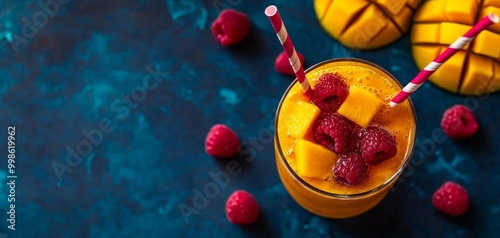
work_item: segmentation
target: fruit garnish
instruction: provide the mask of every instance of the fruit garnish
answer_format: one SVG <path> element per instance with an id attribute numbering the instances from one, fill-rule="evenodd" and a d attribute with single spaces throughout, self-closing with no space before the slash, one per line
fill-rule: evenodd
<path id="1" fill-rule="evenodd" d="M 311 96 L 311 101 L 320 108 L 322 112 L 336 112 L 337 110 L 344 101 L 349 93 L 348 88 L 346 84 L 338 74 L 327 73 L 320 76 L 318 83 L 314 87 L 313 92 Z"/>
<path id="2" fill-rule="evenodd" d="M 352 135 L 355 128 L 355 124 L 346 118 L 336 113 L 327 113 L 325 114 L 321 114 L 314 125 L 314 129 L 313 134 L 315 142 L 337 153 L 343 153 L 347 151 L 351 143 Z"/>
<path id="3" fill-rule="evenodd" d="M 372 93 L 360 87 L 356 86 L 352 86 L 351 90 L 348 95 L 344 102 L 338 110 L 338 113 L 349 119 L 364 128 L 368 126 L 373 118 L 379 110 L 385 103 Z"/>
<path id="4" fill-rule="evenodd" d="M 289 115 L 295 115 L 289 118 L 290 119 L 287 123 L 289 132 L 292 137 L 297 138 L 304 138 L 307 133 L 310 129 L 318 117 L 321 113 L 320 109 L 316 106 L 308 102 L 304 101 L 297 101 L 294 107 L 290 109 Z"/>
<path id="5" fill-rule="evenodd" d="M 370 126 L 364 130 L 361 134 L 360 146 L 361 154 L 366 162 L 373 165 L 378 164 L 382 162 L 395 156 L 397 153 L 396 141 L 393 135 L 392 135 L 386 130 L 380 127 L 376 126 Z"/>
<path id="6" fill-rule="evenodd" d="M 368 170 L 368 166 L 365 160 L 359 155 L 355 153 L 346 154 L 342 155 L 335 165 L 333 169 L 333 173 L 335 181 L 341 184 L 349 186 L 360 184 L 366 176 Z"/>
<path id="7" fill-rule="evenodd" d="M 297 172 L 299 176 L 304 177 L 308 177 L 312 178 L 323 179 L 327 175 L 331 173 L 331 170 L 337 160 L 337 154 L 329 150 L 318 144 L 308 141 L 302 139 L 298 139 L 295 145 L 296 160 Z"/>

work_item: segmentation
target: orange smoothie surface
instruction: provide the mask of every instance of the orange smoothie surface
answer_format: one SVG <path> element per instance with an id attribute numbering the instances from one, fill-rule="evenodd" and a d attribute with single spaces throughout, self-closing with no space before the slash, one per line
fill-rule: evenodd
<path id="1" fill-rule="evenodd" d="M 385 103 L 372 120 L 370 125 L 378 125 L 384 127 L 395 137 L 397 145 L 397 155 L 377 165 L 369 165 L 368 174 L 364 181 L 360 184 L 352 186 L 342 185 L 334 181 L 332 172 L 325 174 L 323 179 L 303 177 L 301 178 L 311 185 L 325 192 L 336 194 L 357 194 L 371 190 L 379 186 L 389 180 L 402 167 L 405 160 L 411 152 L 415 133 L 415 118 L 410 104 L 407 100 L 395 108 L 388 107 L 391 98 L 401 90 L 400 86 L 382 72 L 375 68 L 372 69 L 360 63 L 349 61 L 344 62 L 334 62 L 324 64 L 310 71 L 306 75 L 313 89 L 319 78 L 322 74 L 329 73 L 337 73 L 343 77 L 348 86 L 355 85 L 363 88 L 373 93 Z M 280 145 L 288 163 L 298 176 L 296 172 L 294 145 L 297 139 L 292 137 L 289 132 L 290 124 L 294 122 L 294 116 L 290 113 L 295 104 L 301 101 L 310 103 L 309 98 L 303 94 L 298 83 L 295 83 L 286 96 L 282 104 L 277 121 L 278 125 L 277 130 Z M 314 142 L 311 130 L 306 134 L 305 139 Z"/>

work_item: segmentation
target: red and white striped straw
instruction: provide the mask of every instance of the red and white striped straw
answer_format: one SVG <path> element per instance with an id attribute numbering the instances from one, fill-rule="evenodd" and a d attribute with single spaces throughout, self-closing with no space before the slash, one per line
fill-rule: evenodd
<path id="1" fill-rule="evenodd" d="M 438 56 L 431 62 L 414 78 L 392 99 L 390 103 L 390 107 L 394 107 L 401 103 L 405 100 L 423 84 L 429 77 L 433 73 L 447 60 L 471 41 L 483 30 L 492 24 L 498 22 L 499 20 L 498 16 L 492 13 L 482 19 L 474 26 L 470 30 L 460 37 L 454 42 L 442 53 Z"/>
<path id="2" fill-rule="evenodd" d="M 309 83 L 307 79 L 302 65 L 297 55 L 297 53 L 289 36 L 276 6 L 270 5 L 265 9 L 265 13 L 268 17 L 286 54 L 294 71 L 298 81 L 300 83 L 302 91 L 306 94 L 310 94 L 311 90 Z"/>

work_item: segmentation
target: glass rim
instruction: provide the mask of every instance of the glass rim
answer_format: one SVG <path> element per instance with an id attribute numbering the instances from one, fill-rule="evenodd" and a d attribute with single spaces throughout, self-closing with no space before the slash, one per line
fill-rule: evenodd
<path id="1" fill-rule="evenodd" d="M 417 138 L 417 117 L 414 105 L 410 98 L 407 99 L 409 103 L 411 110 L 413 113 L 414 124 L 413 131 L 413 137 L 409 146 L 410 150 L 399 168 L 387 181 L 372 189 L 360 193 L 346 194 L 339 194 L 327 192 L 312 186 L 303 179 L 294 171 L 286 160 L 285 156 L 283 153 L 278 135 L 278 125 L 279 113 L 285 99 L 292 87 L 299 81 L 296 78 L 288 87 L 281 98 L 276 111 L 274 129 L 274 136 L 276 141 L 276 145 L 281 162 L 285 165 L 286 169 L 293 177 L 297 181 L 302 185 L 315 192 L 325 196 L 337 198 L 360 198 L 374 193 L 385 188 L 396 180 L 402 173 L 410 161 L 413 155 L 415 147 L 415 142 Z M 305 70 L 305 74 L 327 63 L 351 61 L 358 63 L 365 64 L 375 68 L 390 77 L 392 81 L 398 85 L 402 89 L 403 87 L 399 81 L 390 73 L 382 67 L 372 62 L 357 58 L 335 58 L 333 59 L 325 60 L 315 64 Z"/>

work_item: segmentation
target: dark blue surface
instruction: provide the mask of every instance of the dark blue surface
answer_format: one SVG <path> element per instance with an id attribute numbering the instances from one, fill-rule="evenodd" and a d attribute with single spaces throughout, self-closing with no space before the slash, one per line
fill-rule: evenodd
<path id="1" fill-rule="evenodd" d="M 386 48 L 367 52 L 348 50 L 326 35 L 319 26 L 310 1 L 193 0 L 95 1 L 67 0 L 50 8 L 54 13 L 44 23 L 43 8 L 35 1 L 8 0 L 0 3 L 0 143 L 2 159 L 7 156 L 7 126 L 16 126 L 16 231 L 7 230 L 8 193 L 6 158 L 0 166 L 0 237 L 81 237 L 442 237 L 492 237 L 500 231 L 500 163 L 499 140 L 500 98 L 499 94 L 478 98 L 453 95 L 426 83 L 413 97 L 417 112 L 419 127 L 417 152 L 403 178 L 379 205 L 367 213 L 355 218 L 340 220 L 323 219 L 307 212 L 297 205 L 287 193 L 279 180 L 275 166 L 271 136 L 275 109 L 291 79 L 275 72 L 273 62 L 281 47 L 263 11 L 270 4 L 277 5 L 296 47 L 307 59 L 306 66 L 331 58 L 356 57 L 372 61 L 387 69 L 405 85 L 418 71 L 412 59 L 407 36 Z M 231 7 L 249 14 L 252 26 L 250 35 L 237 46 L 225 48 L 217 44 L 209 28 L 220 9 Z M 432 136 L 440 131 L 439 124 L 443 110 L 457 103 L 464 103 L 472 107 L 480 125 L 480 132 L 468 140 L 458 141 Z M 243 152 L 233 159 L 224 161 L 213 159 L 204 152 L 204 136 L 214 123 L 225 123 L 237 132 L 244 144 Z M 456 181 L 468 189 L 471 199 L 470 209 L 463 217 L 451 218 L 436 211 L 431 202 L 432 193 L 446 180 Z M 244 227 L 231 224 L 225 219 L 224 206 L 226 198 L 237 188 L 253 193 L 263 210 L 257 223 Z M 24 28 L 23 16 L 36 27 L 36 31 Z M 220 181 L 209 175 L 235 172 Z M 80 150 L 81 158 L 71 155 L 70 150 Z M 204 199 L 194 199 L 200 192 L 210 196 Z M 180 209 L 187 209 L 194 214 L 184 216 Z M 94 145 L 87 136 L 88 132 L 93 135 Z"/>

